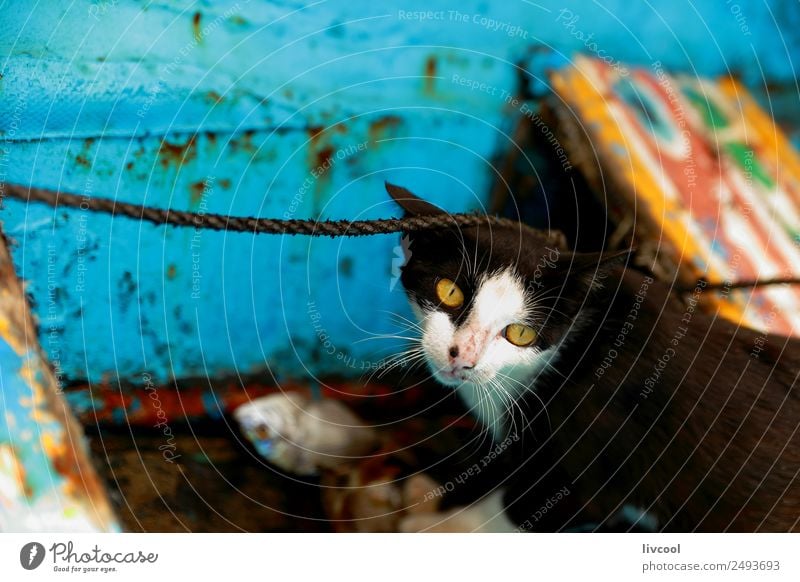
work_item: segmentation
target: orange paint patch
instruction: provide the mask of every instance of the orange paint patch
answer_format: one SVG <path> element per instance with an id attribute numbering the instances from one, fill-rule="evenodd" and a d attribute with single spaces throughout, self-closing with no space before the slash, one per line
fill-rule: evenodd
<path id="1" fill-rule="evenodd" d="M 7 443 L 0 445 L 0 475 L 4 475 L 10 477 L 18 488 L 18 492 L 22 494 L 25 498 L 30 499 L 34 492 L 27 481 L 23 463 L 20 461 L 13 447 Z"/>

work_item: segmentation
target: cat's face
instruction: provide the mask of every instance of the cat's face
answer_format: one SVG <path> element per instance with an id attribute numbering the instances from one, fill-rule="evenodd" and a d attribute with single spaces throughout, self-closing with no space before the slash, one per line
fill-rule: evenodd
<path id="1" fill-rule="evenodd" d="M 416 288 L 408 297 L 422 328 L 422 345 L 431 371 L 440 382 L 447 385 L 457 386 L 465 382 L 488 384 L 500 374 L 525 374 L 532 372 L 544 349 L 537 341 L 540 322 L 534 316 L 530 299 L 526 296 L 524 281 L 512 268 L 492 273 L 484 273 L 477 277 L 470 276 L 465 272 L 456 272 L 451 279 L 442 275 L 425 278 L 429 284 Z"/>
<path id="2" fill-rule="evenodd" d="M 476 229 L 466 229 L 460 236 L 451 232 L 418 234 L 412 238 L 409 258 L 403 269 L 401 279 L 421 329 L 421 345 L 431 372 L 443 384 L 453 386 L 465 384 L 491 385 L 502 380 L 501 385 L 528 378 L 540 368 L 559 340 L 569 321 L 563 317 L 552 318 L 556 290 L 550 280 L 556 268 L 560 251 L 555 248 L 525 251 L 537 256 L 541 265 L 538 271 L 526 269 L 527 261 L 521 261 L 519 245 L 511 241 L 519 236 L 503 236 L 496 232 L 490 238 Z"/>
<path id="3" fill-rule="evenodd" d="M 505 391 L 511 399 L 530 388 L 531 379 L 548 364 L 591 294 L 593 273 L 600 261 L 599 256 L 570 254 L 541 237 L 514 229 L 480 227 L 411 234 L 410 250 L 400 278 L 419 322 L 422 350 L 431 372 L 440 383 L 457 388 L 478 386 L 486 392 Z M 432 214 L 442 211 L 398 187 L 388 187 L 391 194 L 409 214 Z"/>

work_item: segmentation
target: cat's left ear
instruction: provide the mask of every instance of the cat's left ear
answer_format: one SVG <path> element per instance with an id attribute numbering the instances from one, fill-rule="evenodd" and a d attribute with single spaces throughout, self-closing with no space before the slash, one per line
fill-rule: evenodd
<path id="1" fill-rule="evenodd" d="M 420 198 L 405 188 L 385 182 L 386 190 L 396 203 L 402 207 L 407 216 L 435 215 L 445 213 L 442 209 Z"/>

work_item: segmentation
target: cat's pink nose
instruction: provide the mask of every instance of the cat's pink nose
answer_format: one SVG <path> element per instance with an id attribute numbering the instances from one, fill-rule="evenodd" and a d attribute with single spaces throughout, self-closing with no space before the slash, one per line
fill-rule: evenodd
<path id="1" fill-rule="evenodd" d="M 469 370 L 473 369 L 476 363 L 476 359 L 461 351 L 458 346 L 453 346 L 449 349 L 450 363 L 454 371 Z"/>

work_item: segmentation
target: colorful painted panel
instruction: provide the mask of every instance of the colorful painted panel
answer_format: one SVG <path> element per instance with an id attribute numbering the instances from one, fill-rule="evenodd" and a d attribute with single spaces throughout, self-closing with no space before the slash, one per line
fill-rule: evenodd
<path id="1" fill-rule="evenodd" d="M 552 83 L 561 100 L 559 120 L 568 148 L 597 191 L 607 199 L 612 218 L 633 225 L 634 239 L 654 257 L 662 275 L 684 284 L 700 278 L 719 283 L 800 276 L 800 164 L 797 152 L 742 86 L 729 78 L 720 82 L 667 74 L 658 61 L 648 69 L 630 69 L 629 75 L 593 58 L 579 57 L 573 67 L 554 73 Z M 721 314 L 768 332 L 800 335 L 800 290 L 783 284 L 746 291 L 727 289 L 707 295 Z M 589 144 L 595 148 L 597 160 L 578 153 Z M 574 138 L 583 133 L 583 141 Z"/>

